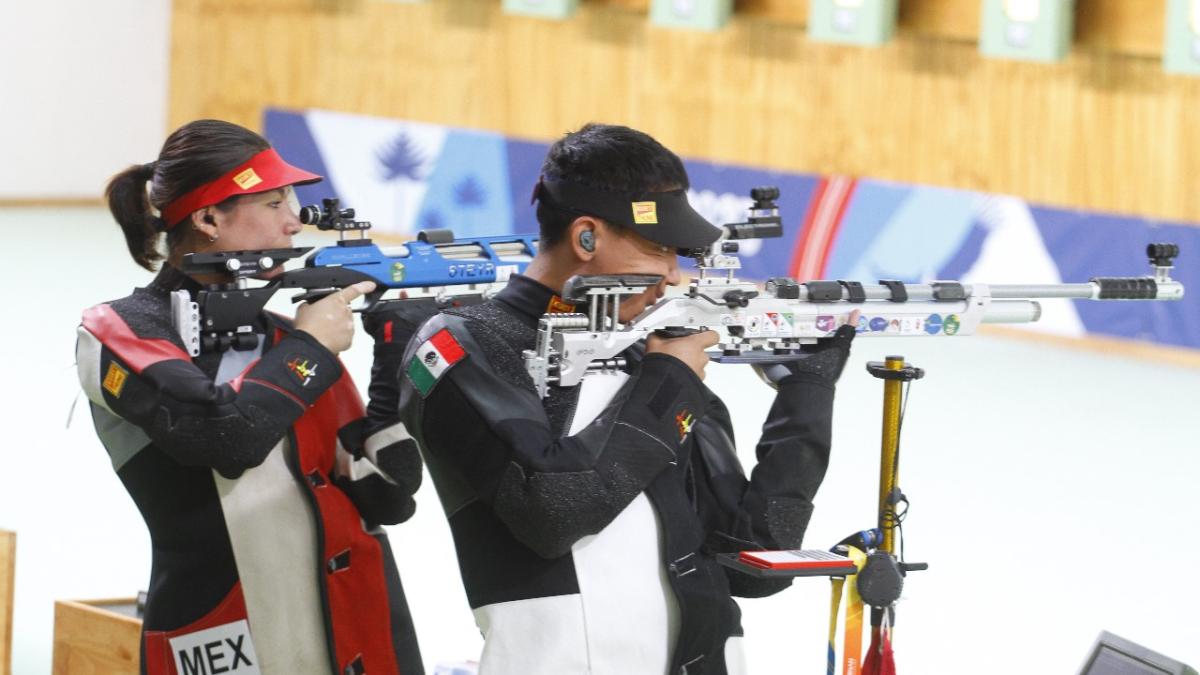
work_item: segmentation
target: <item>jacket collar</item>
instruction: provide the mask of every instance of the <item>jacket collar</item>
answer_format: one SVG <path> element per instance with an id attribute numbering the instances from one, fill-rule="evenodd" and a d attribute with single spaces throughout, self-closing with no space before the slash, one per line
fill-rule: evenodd
<path id="1" fill-rule="evenodd" d="M 158 274 L 144 289 L 165 295 L 178 290 L 187 290 L 190 296 L 195 299 L 197 292 L 203 288 L 201 284 L 175 267 L 168 263 L 164 263 Z"/>
<path id="2" fill-rule="evenodd" d="M 495 299 L 513 309 L 520 318 L 529 325 L 535 327 L 542 316 L 547 313 L 575 312 L 575 305 L 564 301 L 554 290 L 528 277 L 521 275 L 513 275 L 506 286 L 496 295 Z"/>

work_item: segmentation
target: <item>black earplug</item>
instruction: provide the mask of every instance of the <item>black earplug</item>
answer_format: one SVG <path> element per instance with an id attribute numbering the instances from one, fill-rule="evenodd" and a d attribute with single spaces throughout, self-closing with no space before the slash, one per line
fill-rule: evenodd
<path id="1" fill-rule="evenodd" d="M 594 233 L 590 230 L 583 230 L 579 236 L 579 244 L 586 252 L 595 252 L 595 242 Z"/>

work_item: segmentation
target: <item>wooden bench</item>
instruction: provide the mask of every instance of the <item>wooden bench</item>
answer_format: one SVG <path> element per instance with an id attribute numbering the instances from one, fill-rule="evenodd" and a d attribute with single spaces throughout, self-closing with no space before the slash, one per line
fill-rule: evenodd
<path id="1" fill-rule="evenodd" d="M 0 530 L 0 675 L 12 675 L 13 604 L 14 600 L 16 552 L 16 533 L 8 531 Z"/>
<path id="2" fill-rule="evenodd" d="M 138 675 L 140 660 L 140 642 L 141 620 L 137 618 L 135 598 L 80 601 L 56 601 L 55 610 L 52 675 Z"/>

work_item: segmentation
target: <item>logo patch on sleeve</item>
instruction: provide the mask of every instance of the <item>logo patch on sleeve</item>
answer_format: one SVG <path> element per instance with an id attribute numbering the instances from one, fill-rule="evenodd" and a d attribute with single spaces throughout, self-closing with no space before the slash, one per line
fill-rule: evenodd
<path id="1" fill-rule="evenodd" d="M 656 202 L 650 201 L 632 202 L 633 215 L 635 224 L 658 224 L 657 213 L 657 206 Z"/>
<path id="2" fill-rule="evenodd" d="M 307 387 L 316 375 L 317 364 L 310 365 L 308 359 L 302 359 L 298 356 L 293 356 L 287 363 L 288 369 L 296 378 L 302 387 Z"/>
<path id="3" fill-rule="evenodd" d="M 684 407 L 676 414 L 675 419 L 680 443 L 684 442 L 694 426 L 695 419 L 691 412 Z"/>
<path id="4" fill-rule="evenodd" d="M 103 388 L 116 398 L 120 397 L 127 379 L 128 371 L 111 361 L 102 384 Z"/>
<path id="5" fill-rule="evenodd" d="M 210 675 L 216 673 L 227 673 L 231 675 L 262 675 L 252 641 L 247 621 L 243 619 L 215 627 L 184 634 L 170 639 L 169 643 L 178 675 Z"/>
<path id="6" fill-rule="evenodd" d="M 421 344 L 410 361 L 406 369 L 406 374 L 422 396 L 426 397 L 445 373 L 454 365 L 466 357 L 466 353 L 447 328 L 436 333 L 428 340 Z"/>

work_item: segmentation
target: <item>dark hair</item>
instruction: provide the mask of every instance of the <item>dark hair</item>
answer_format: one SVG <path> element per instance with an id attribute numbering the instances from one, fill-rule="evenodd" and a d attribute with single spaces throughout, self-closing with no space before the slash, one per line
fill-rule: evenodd
<path id="1" fill-rule="evenodd" d="M 569 181 L 604 191 L 631 193 L 651 192 L 689 188 L 688 176 L 679 157 L 647 134 L 624 126 L 589 123 L 578 130 L 567 134 L 552 145 L 547 154 L 541 172 L 546 180 Z M 551 203 L 544 199 L 539 199 L 537 210 L 541 247 L 550 249 L 563 239 L 571 223 L 583 213 Z M 623 228 L 619 223 L 609 223 L 614 228 Z"/>
<path id="2" fill-rule="evenodd" d="M 174 248 L 188 231 L 177 223 L 166 223 L 151 211 L 151 205 L 160 212 L 170 203 L 203 184 L 218 178 L 270 146 L 259 134 L 234 124 L 218 120 L 197 120 L 184 125 L 172 133 L 165 141 L 157 160 L 148 164 L 132 166 L 113 177 L 108 183 L 105 194 L 111 213 L 123 231 L 129 251 L 135 262 L 151 271 L 164 256 L 159 247 L 160 235 L 167 230 L 167 249 Z M 230 208 L 233 202 L 226 200 L 217 208 Z"/>

